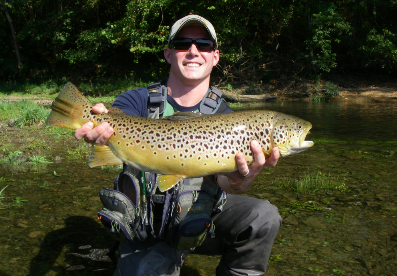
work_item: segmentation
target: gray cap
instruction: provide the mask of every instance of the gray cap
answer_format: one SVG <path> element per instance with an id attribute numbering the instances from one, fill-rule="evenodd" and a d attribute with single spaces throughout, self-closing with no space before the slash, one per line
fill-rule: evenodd
<path id="1" fill-rule="evenodd" d="M 216 48 L 218 47 L 216 33 L 214 28 L 212 24 L 206 19 L 198 15 L 196 15 L 192 14 L 184 17 L 175 22 L 171 28 L 170 31 L 168 38 L 168 46 L 170 46 L 171 42 L 177 35 L 182 28 L 189 26 L 197 26 L 204 27 L 208 32 L 214 42 L 215 49 Z"/>

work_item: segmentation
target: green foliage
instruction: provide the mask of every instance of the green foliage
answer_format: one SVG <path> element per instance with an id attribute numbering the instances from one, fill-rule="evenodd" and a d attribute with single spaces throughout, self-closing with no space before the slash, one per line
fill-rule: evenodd
<path id="1" fill-rule="evenodd" d="M 314 177 L 308 173 L 304 174 L 303 178 L 297 180 L 291 179 L 285 179 L 276 181 L 272 184 L 275 186 L 289 189 L 299 194 L 312 193 L 319 191 L 326 191 L 328 192 L 333 191 L 346 192 L 347 190 L 344 181 L 346 180 L 339 180 L 339 178 L 328 175 L 324 175 L 319 171 Z"/>
<path id="2" fill-rule="evenodd" d="M 16 126 L 22 128 L 26 126 L 31 126 L 35 124 L 44 123 L 49 114 L 51 110 L 42 106 L 41 106 L 33 105 L 35 106 L 30 106 L 22 111 L 21 116 L 16 120 L 15 125 Z"/>
<path id="3" fill-rule="evenodd" d="M 335 84 L 329 81 L 328 81 L 323 84 L 322 86 L 320 83 L 316 85 L 314 89 L 315 93 L 312 98 L 314 102 L 324 102 L 334 97 L 336 97 L 341 95 L 340 88 Z"/>
<path id="4" fill-rule="evenodd" d="M 333 42 L 340 43 L 341 41 L 340 36 L 345 33 L 350 33 L 351 28 L 348 22 L 344 22 L 340 14 L 336 12 L 336 5 L 331 4 L 322 11 L 316 14 L 313 14 L 312 29 L 312 38 L 305 41 L 308 46 L 307 49 L 313 53 L 311 57 L 312 58 L 311 63 L 317 69 L 328 72 L 337 66 L 336 59 L 336 54 L 332 52 L 332 46 Z"/>
<path id="5" fill-rule="evenodd" d="M 221 59 L 215 72 L 224 83 L 248 83 L 267 79 L 271 76 L 289 77 L 299 75 L 315 76 L 342 67 L 349 70 L 372 69 L 396 71 L 396 60 L 397 6 L 395 1 L 352 0 L 340 1 L 281 1 L 261 0 L 185 1 L 163 0 L 157 1 L 121 0 L 116 3 L 110 0 L 55 1 L 54 3 L 42 0 L 26 0 L 22 1 L 6 1 L 7 9 L 12 20 L 23 65 L 21 69 L 17 69 L 16 56 L 9 25 L 5 16 L 0 16 L 0 39 L 5 42 L 0 49 L 0 78 L 4 81 L 48 78 L 87 79 L 105 79 L 116 76 L 158 79 L 167 75 L 168 64 L 164 61 L 163 54 L 170 26 L 178 19 L 190 13 L 199 14 L 211 21 L 217 30 Z"/>
<path id="6" fill-rule="evenodd" d="M 360 47 L 361 52 L 367 57 L 367 61 L 366 66 L 372 66 L 370 65 L 379 66 L 382 68 L 392 68 L 397 61 L 397 35 L 386 29 L 383 29 L 379 34 L 376 29 L 371 29 L 367 36 L 365 45 Z"/>

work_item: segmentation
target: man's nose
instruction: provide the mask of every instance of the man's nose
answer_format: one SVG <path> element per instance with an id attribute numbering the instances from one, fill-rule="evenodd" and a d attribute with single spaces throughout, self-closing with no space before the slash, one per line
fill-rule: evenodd
<path id="1" fill-rule="evenodd" d="M 198 50 L 196 45 L 193 43 L 192 44 L 188 50 L 189 53 L 194 55 L 198 55 L 199 54 L 199 50 Z"/>

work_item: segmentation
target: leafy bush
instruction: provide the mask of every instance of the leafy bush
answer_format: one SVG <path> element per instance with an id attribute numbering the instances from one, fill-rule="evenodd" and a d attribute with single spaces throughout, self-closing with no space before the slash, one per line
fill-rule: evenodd
<path id="1" fill-rule="evenodd" d="M 397 40 L 397 35 L 386 29 L 383 29 L 379 34 L 375 29 L 371 29 L 367 36 L 366 40 L 366 44 L 360 47 L 361 52 L 367 57 L 367 61 L 366 66 L 379 66 L 384 69 L 385 68 L 392 68 L 397 62 L 397 46 L 396 48 Z"/>

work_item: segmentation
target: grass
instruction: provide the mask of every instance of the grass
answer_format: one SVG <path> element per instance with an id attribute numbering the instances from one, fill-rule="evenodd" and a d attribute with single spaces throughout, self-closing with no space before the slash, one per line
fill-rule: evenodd
<path id="1" fill-rule="evenodd" d="M 2 201 L 5 197 L 3 193 L 4 191 L 9 185 L 6 186 L 0 190 L 0 205 L 2 205 Z"/>
<path id="2" fill-rule="evenodd" d="M 33 170 L 37 170 L 41 168 L 44 165 L 51 163 L 53 163 L 47 160 L 46 161 L 46 157 L 41 155 L 34 155 L 31 157 L 24 156 L 22 152 L 18 150 L 15 151 L 6 153 L 3 158 L 0 159 L 0 164 L 12 170 L 13 171 L 22 171 L 29 167 Z"/>
<path id="3" fill-rule="evenodd" d="M 35 102 L 28 100 L 22 100 L 16 103 L 12 102 L 0 102 L 0 121 L 10 120 L 11 119 L 15 119 L 14 125 L 21 128 L 44 122 L 50 113 L 50 109 L 42 106 L 38 106 Z"/>
<path id="4" fill-rule="evenodd" d="M 89 154 L 90 152 L 90 148 L 89 148 L 85 145 L 81 145 L 83 146 L 78 148 L 72 149 L 68 149 L 67 152 L 69 156 L 69 157 L 78 159 L 82 158 L 86 158 Z"/>
<path id="5" fill-rule="evenodd" d="M 304 174 L 303 178 L 297 180 L 288 178 L 280 181 L 273 182 L 273 186 L 285 188 L 295 192 L 299 194 L 306 193 L 314 193 L 321 190 L 324 191 L 333 191 L 346 192 L 347 190 L 344 181 L 340 181 L 338 177 L 333 177 L 329 175 L 324 175 L 319 171 L 314 177 L 308 173 Z"/>
<path id="6" fill-rule="evenodd" d="M 53 79 L 37 82 L 14 82 L 12 81 L 0 82 L 0 97 L 13 96 L 44 96 L 54 98 L 60 91 L 69 79 L 64 77 L 57 79 Z M 114 97 L 127 90 L 140 87 L 146 87 L 151 83 L 140 80 L 136 80 L 129 77 L 107 80 L 90 81 L 85 83 L 74 83 L 81 92 L 88 96 L 101 97 Z"/>
<path id="7" fill-rule="evenodd" d="M 45 156 L 37 155 L 33 155 L 35 156 L 30 157 L 30 162 L 34 164 L 44 164 L 53 163 L 49 161 L 47 161 Z"/>
<path id="8" fill-rule="evenodd" d="M 15 126 L 22 128 L 26 126 L 30 126 L 41 123 L 44 123 L 49 114 L 51 110 L 48 108 L 44 108 L 46 107 L 35 105 L 37 106 L 27 108 L 22 111 L 20 117 L 18 117 L 17 121 L 16 119 Z"/>
<path id="9" fill-rule="evenodd" d="M 10 166 L 17 166 L 27 161 L 25 159 L 22 155 L 23 154 L 21 151 L 17 150 L 13 152 L 8 152 L 1 160 L 0 158 L 0 163 Z"/>

